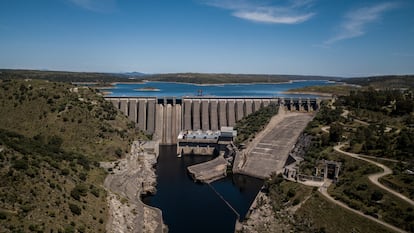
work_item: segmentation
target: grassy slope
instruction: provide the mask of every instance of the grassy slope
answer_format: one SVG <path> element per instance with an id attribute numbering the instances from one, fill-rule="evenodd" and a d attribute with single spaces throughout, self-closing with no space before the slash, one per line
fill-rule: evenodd
<path id="1" fill-rule="evenodd" d="M 81 232 L 104 232 L 107 214 L 106 199 L 106 194 L 102 186 L 105 172 L 99 168 L 97 162 L 103 160 L 114 159 L 128 149 L 130 142 L 135 138 L 140 136 L 126 118 L 94 92 L 86 88 L 75 90 L 73 86 L 66 84 L 41 81 L 0 81 L 0 181 L 0 232 L 52 232 L 71 232 L 75 229 Z"/>
<path id="2" fill-rule="evenodd" d="M 135 134 L 133 124 L 130 124 L 124 115 L 118 114 L 117 110 L 113 108 L 112 104 L 106 101 L 88 88 L 76 88 L 71 85 L 62 83 L 53 83 L 42 81 L 32 80 L 34 81 L 22 81 L 0 82 L 0 129 L 6 129 L 30 137 L 38 136 L 41 140 L 48 141 L 53 137 L 63 139 L 62 148 L 67 150 L 84 154 L 90 158 L 111 159 L 117 150 L 125 151 Z"/>
<path id="3" fill-rule="evenodd" d="M 353 232 L 376 233 L 391 232 L 385 228 L 351 212 L 347 210 L 343 209 L 328 201 L 319 193 L 315 192 L 311 198 L 299 209 L 296 216 L 304 221 L 312 223 L 313 227 L 320 230 L 318 232 L 325 232 L 346 233 Z"/>

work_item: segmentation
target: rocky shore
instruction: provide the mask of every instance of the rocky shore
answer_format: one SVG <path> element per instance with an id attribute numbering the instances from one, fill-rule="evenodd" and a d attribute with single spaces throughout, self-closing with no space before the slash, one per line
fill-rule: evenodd
<path id="1" fill-rule="evenodd" d="M 135 141 L 131 147 L 131 152 L 123 159 L 113 162 L 102 162 L 101 166 L 108 170 L 109 174 L 105 180 L 104 185 L 108 193 L 107 200 L 109 208 L 109 216 L 106 228 L 107 232 L 114 233 L 122 232 L 141 233 L 154 232 L 161 233 L 166 231 L 166 227 L 163 223 L 161 210 L 145 205 L 140 198 L 142 194 L 154 194 L 156 191 L 156 176 L 154 166 L 156 164 L 158 155 L 158 143 L 151 141 Z"/>
<path id="2" fill-rule="evenodd" d="M 265 193 L 261 192 L 260 191 L 250 208 L 245 221 L 236 223 L 236 227 L 235 232 L 240 233 L 263 233 L 261 232 L 273 233 L 292 232 L 292 227 L 290 220 L 291 216 L 288 211 L 283 210 L 278 212 L 276 215 L 271 204 L 270 199 Z"/>

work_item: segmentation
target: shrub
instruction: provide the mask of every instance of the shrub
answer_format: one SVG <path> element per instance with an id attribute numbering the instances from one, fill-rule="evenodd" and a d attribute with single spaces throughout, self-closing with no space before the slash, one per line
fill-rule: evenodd
<path id="1" fill-rule="evenodd" d="M 287 195 L 290 199 L 291 198 L 295 196 L 296 192 L 295 190 L 291 188 L 291 189 L 288 190 Z"/>
<path id="2" fill-rule="evenodd" d="M 371 195 L 371 200 L 374 201 L 378 201 L 382 199 L 383 197 L 383 193 L 381 191 L 375 190 Z"/>
<path id="3" fill-rule="evenodd" d="M 75 204 L 71 203 L 69 203 L 69 207 L 71 211 L 74 215 L 81 215 L 81 208 Z"/>
<path id="4" fill-rule="evenodd" d="M 99 197 L 100 195 L 99 189 L 98 189 L 94 187 L 94 188 L 91 189 L 91 193 L 96 197 Z"/>
<path id="5" fill-rule="evenodd" d="M 17 170 L 24 170 L 28 169 L 29 165 L 28 166 L 28 161 L 23 159 L 17 159 L 19 160 L 15 160 L 13 163 L 13 168 Z"/>
<path id="6" fill-rule="evenodd" d="M 295 200 L 294 198 L 292 205 L 294 206 L 299 204 L 300 202 L 300 201 L 297 197 Z"/>
<path id="7" fill-rule="evenodd" d="M 86 186 L 81 184 L 82 185 L 76 185 L 72 191 L 71 190 L 71 195 L 74 199 L 79 201 L 81 196 L 86 196 L 87 194 L 87 188 Z"/>
<path id="8" fill-rule="evenodd" d="M 122 149 L 121 148 L 117 148 L 115 151 L 115 153 L 120 159 L 122 156 Z"/>
<path id="9" fill-rule="evenodd" d="M 3 220 L 7 218 L 7 217 L 6 213 L 2 212 L 1 210 L 0 212 L 0 219 Z"/>
<path id="10" fill-rule="evenodd" d="M 85 173 L 81 173 L 80 172 L 79 177 L 82 181 L 86 181 L 87 178 L 87 174 Z"/>
<path id="11" fill-rule="evenodd" d="M 65 168 L 61 170 L 61 174 L 65 176 L 69 175 L 70 172 L 69 169 Z"/>
<path id="12" fill-rule="evenodd" d="M 67 225 L 64 229 L 64 233 L 75 233 L 75 228 L 71 225 Z"/>

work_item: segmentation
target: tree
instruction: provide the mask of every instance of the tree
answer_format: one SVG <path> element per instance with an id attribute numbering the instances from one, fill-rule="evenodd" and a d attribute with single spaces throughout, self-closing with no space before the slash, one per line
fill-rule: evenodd
<path id="1" fill-rule="evenodd" d="M 343 126 L 336 122 L 330 125 L 329 137 L 330 141 L 331 142 L 339 142 L 342 136 L 343 132 Z"/>
<path id="2" fill-rule="evenodd" d="M 375 190 L 371 195 L 371 200 L 374 201 L 380 201 L 383 197 L 383 193 L 381 191 Z"/>

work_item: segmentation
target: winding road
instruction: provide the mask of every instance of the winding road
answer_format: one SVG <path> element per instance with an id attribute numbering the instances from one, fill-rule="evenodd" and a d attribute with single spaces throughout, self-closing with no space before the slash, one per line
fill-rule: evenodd
<path id="1" fill-rule="evenodd" d="M 362 155 L 352 153 L 344 151 L 341 148 L 345 145 L 343 144 L 339 144 L 341 145 L 334 146 L 334 150 L 342 154 L 349 156 L 353 158 L 359 159 L 375 165 L 383 169 L 383 172 L 381 172 L 369 175 L 368 177 L 371 182 L 382 189 L 394 195 L 410 204 L 414 206 L 414 201 L 403 195 L 383 185 L 379 182 L 379 178 L 380 178 L 387 175 L 392 174 L 392 170 L 386 166 L 380 163 L 371 160 L 366 158 Z"/>
<path id="2" fill-rule="evenodd" d="M 385 186 L 379 182 L 380 178 L 387 175 L 392 174 L 392 170 L 386 166 L 382 164 L 369 159 L 367 158 L 374 158 L 376 157 L 347 152 L 340 149 L 346 144 L 340 144 L 333 147 L 336 152 L 337 152 L 356 159 L 362 160 L 366 162 L 370 163 L 379 167 L 384 170 L 381 172 L 372 174 L 368 176 L 369 180 L 375 185 L 380 188 L 388 192 L 405 201 L 414 207 L 414 201 L 407 197 Z M 344 203 L 339 201 L 335 199 L 328 193 L 327 189 L 330 185 L 332 181 L 327 181 L 317 190 L 330 201 L 354 213 L 371 220 L 388 228 L 396 232 L 407 233 L 404 230 L 387 223 L 371 216 L 367 215 L 360 211 L 354 209 L 350 207 Z M 329 125 L 321 128 L 322 132 L 329 133 Z"/>

